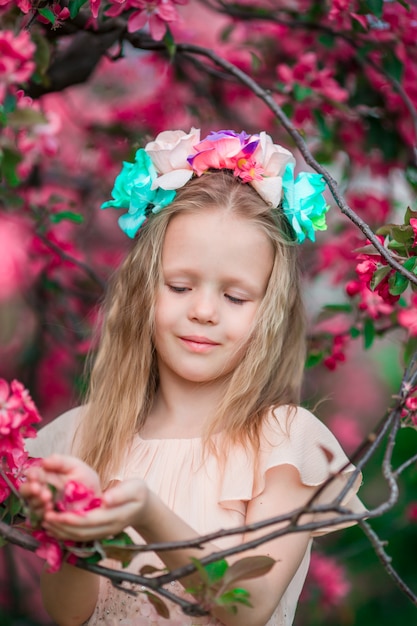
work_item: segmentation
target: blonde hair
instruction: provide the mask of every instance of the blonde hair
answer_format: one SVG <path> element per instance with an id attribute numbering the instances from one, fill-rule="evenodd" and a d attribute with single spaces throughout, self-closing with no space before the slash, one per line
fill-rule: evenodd
<path id="1" fill-rule="evenodd" d="M 218 208 L 249 219 L 262 230 L 272 244 L 274 259 L 270 277 L 245 354 L 231 375 L 226 391 L 216 414 L 210 418 L 204 437 L 206 444 L 214 432 L 222 431 L 226 444 L 236 443 L 257 448 L 263 421 L 273 407 L 298 403 L 305 358 L 305 337 L 304 312 L 300 291 L 297 246 L 289 239 L 287 222 L 281 210 L 268 207 L 250 185 L 241 183 L 228 172 L 218 170 L 193 179 L 179 190 L 173 203 L 156 215 L 152 215 L 141 229 L 135 246 L 113 278 L 105 303 L 104 327 L 90 382 L 86 414 L 79 433 L 77 454 L 97 470 L 105 484 L 122 464 L 134 436 L 144 424 L 153 404 L 158 384 L 158 374 L 153 340 L 155 296 L 160 282 L 162 249 L 168 225 L 174 214 Z"/>

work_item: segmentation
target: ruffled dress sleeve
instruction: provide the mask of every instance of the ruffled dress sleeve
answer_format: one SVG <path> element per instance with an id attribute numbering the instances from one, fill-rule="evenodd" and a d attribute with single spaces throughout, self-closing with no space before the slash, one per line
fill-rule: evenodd
<path id="1" fill-rule="evenodd" d="M 34 458 L 44 458 L 54 453 L 63 454 L 69 454 L 73 453 L 73 444 L 76 430 L 84 412 L 84 407 L 77 407 L 68 411 L 50 422 L 38 431 L 36 438 L 25 440 L 25 444 L 30 456 Z"/>
<path id="2" fill-rule="evenodd" d="M 331 478 L 330 482 L 315 499 L 315 505 L 325 505 L 331 503 L 342 491 L 355 470 L 335 437 L 323 423 L 309 411 L 301 407 L 280 407 L 272 412 L 264 425 L 261 438 L 258 462 L 253 466 L 250 458 L 242 452 L 238 452 L 232 459 L 228 460 L 221 491 L 220 503 L 224 508 L 240 509 L 242 501 L 248 501 L 261 494 L 265 486 L 265 476 L 269 469 L 282 465 L 291 465 L 296 468 L 304 485 L 319 487 Z M 353 513 L 364 513 L 366 509 L 356 494 L 362 482 L 362 475 L 358 472 L 342 500 L 343 507 Z M 313 532 L 313 536 L 318 536 L 350 525 L 355 522 L 348 522 L 321 528 Z M 316 514 L 315 520 L 320 521 L 338 516 L 333 513 Z"/>

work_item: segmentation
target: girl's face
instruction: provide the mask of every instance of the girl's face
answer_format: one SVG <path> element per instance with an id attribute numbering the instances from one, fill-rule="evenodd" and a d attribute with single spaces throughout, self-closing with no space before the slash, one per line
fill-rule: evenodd
<path id="1" fill-rule="evenodd" d="M 245 352 L 258 308 L 264 296 L 273 264 L 273 254 L 272 245 L 258 226 L 247 219 L 234 215 L 228 215 L 219 208 L 195 213 L 181 213 L 172 219 L 167 229 L 162 252 L 162 283 L 157 294 L 155 314 L 155 341 L 161 385 L 165 377 L 184 381 L 201 383 L 222 380 L 234 370 Z"/>

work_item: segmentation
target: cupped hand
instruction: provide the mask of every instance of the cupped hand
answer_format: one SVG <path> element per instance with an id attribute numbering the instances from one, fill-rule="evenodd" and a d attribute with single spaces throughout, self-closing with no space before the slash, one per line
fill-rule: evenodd
<path id="1" fill-rule="evenodd" d="M 43 526 L 49 533 L 59 539 L 85 542 L 113 536 L 130 526 L 134 526 L 137 530 L 145 522 L 149 513 L 149 497 L 150 493 L 145 482 L 139 479 L 132 479 L 118 483 L 103 494 L 101 506 L 83 513 L 82 515 L 70 512 L 60 512 L 49 509 L 45 511 Z"/>
<path id="2" fill-rule="evenodd" d="M 97 496 L 101 495 L 101 489 L 99 477 L 95 471 L 85 463 L 76 457 L 55 454 L 41 460 L 40 464 L 29 469 L 26 474 L 27 481 L 21 485 L 20 492 L 25 499 L 28 506 L 31 512 L 41 519 L 44 518 L 47 511 L 52 511 L 54 504 L 54 498 L 52 490 L 50 488 L 51 485 L 59 491 L 63 490 L 66 484 L 70 481 L 75 481 L 81 483 L 86 487 L 92 490 Z"/>

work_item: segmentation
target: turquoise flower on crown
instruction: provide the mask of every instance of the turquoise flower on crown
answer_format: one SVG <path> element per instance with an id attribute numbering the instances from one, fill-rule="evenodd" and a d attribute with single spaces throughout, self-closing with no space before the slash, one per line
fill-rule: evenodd
<path id="1" fill-rule="evenodd" d="M 298 243 L 302 243 L 307 236 L 314 243 L 316 230 L 327 230 L 325 215 L 329 208 L 323 195 L 326 185 L 325 181 L 319 173 L 300 172 L 294 181 L 294 163 L 288 163 L 285 169 L 282 179 L 283 194 L 282 207 L 285 214 L 294 231 Z"/>
<path id="2" fill-rule="evenodd" d="M 152 189 L 152 186 L 158 175 L 151 159 L 144 149 L 139 149 L 136 153 L 134 163 L 124 161 L 121 171 L 116 178 L 111 194 L 113 199 L 102 204 L 101 209 L 112 207 L 119 209 L 126 209 L 127 213 L 119 217 L 118 222 L 120 227 L 130 238 L 134 238 L 136 234 L 147 218 L 150 212 L 157 213 L 172 202 L 176 195 L 176 190 L 167 190 L 160 188 Z"/>

